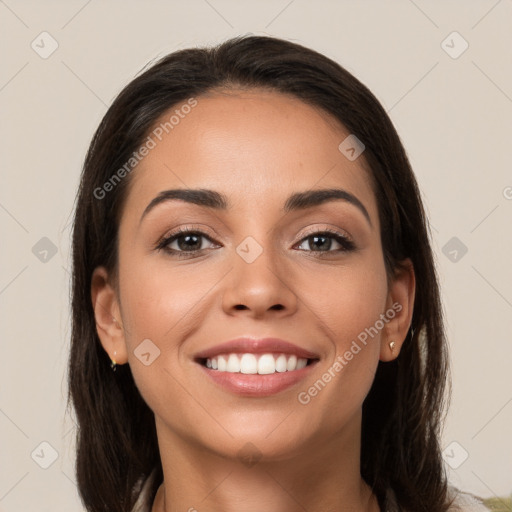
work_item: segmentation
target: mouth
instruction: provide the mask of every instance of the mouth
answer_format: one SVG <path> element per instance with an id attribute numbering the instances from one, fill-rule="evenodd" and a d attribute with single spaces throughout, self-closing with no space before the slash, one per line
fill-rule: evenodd
<path id="1" fill-rule="evenodd" d="M 298 384 L 309 376 L 320 359 L 319 355 L 289 342 L 275 338 L 258 339 L 248 338 L 239 338 L 205 350 L 195 355 L 194 360 L 207 378 L 222 390 L 239 395 L 250 397 L 264 397 L 276 394 Z"/>
<path id="2" fill-rule="evenodd" d="M 234 373 L 248 375 L 270 375 L 278 373 L 294 372 L 311 365 L 318 361 L 318 358 L 308 358 L 298 357 L 294 354 L 278 353 L 268 353 L 258 354 L 246 352 L 248 353 L 226 353 L 214 357 L 197 359 L 197 362 L 206 368 L 219 372 Z"/>

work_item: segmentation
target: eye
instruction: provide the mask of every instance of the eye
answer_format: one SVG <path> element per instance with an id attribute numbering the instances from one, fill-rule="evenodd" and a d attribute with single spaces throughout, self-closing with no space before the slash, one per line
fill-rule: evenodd
<path id="1" fill-rule="evenodd" d="M 211 242 L 214 247 L 218 247 L 206 234 L 200 231 L 181 228 L 175 232 L 168 235 L 157 244 L 156 249 L 164 250 L 174 256 L 181 257 L 188 257 L 193 255 L 206 249 L 203 244 L 203 240 L 207 240 Z"/>
<path id="2" fill-rule="evenodd" d="M 299 249 L 317 253 L 334 252 L 347 252 L 355 250 L 355 244 L 347 236 L 332 230 L 324 230 L 311 233 L 301 240 L 301 243 L 299 247 L 307 243 L 310 249 Z M 337 244 L 341 247 L 332 250 L 333 245 Z M 320 253 L 319 256 L 323 256 Z"/>
<path id="3" fill-rule="evenodd" d="M 180 258 L 190 258 L 207 249 L 203 243 L 205 239 L 210 242 L 210 248 L 220 247 L 205 233 L 199 230 L 194 230 L 185 228 L 181 228 L 163 238 L 156 246 L 156 250 L 163 250 L 172 256 Z M 302 239 L 299 246 L 299 250 L 314 253 L 318 257 L 326 256 L 326 253 L 349 252 L 355 250 L 356 246 L 346 235 L 333 230 L 326 229 L 321 231 L 312 232 Z M 306 244 L 310 249 L 300 248 Z"/>

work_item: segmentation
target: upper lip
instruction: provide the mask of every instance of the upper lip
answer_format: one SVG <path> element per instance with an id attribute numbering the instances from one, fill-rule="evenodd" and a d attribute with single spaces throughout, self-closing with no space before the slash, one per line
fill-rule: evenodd
<path id="1" fill-rule="evenodd" d="M 252 353 L 256 354 L 273 353 L 282 353 L 291 355 L 295 355 L 299 358 L 314 359 L 319 359 L 318 355 L 312 352 L 298 346 L 288 341 L 277 338 L 261 338 L 261 339 L 242 337 L 225 342 L 204 350 L 195 355 L 195 359 L 208 359 L 222 354 L 235 353 Z"/>

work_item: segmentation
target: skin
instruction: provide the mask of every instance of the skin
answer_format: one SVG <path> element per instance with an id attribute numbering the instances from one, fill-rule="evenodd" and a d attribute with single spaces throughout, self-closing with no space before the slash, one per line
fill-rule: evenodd
<path id="1" fill-rule="evenodd" d="M 337 148 L 349 132 L 325 113 L 294 98 L 261 90 L 220 91 L 199 97 L 197 106 L 146 156 L 133 173 L 119 229 L 119 282 L 102 267 L 95 269 L 91 290 L 99 337 L 106 352 L 120 364 L 129 364 L 140 392 L 155 415 L 164 479 L 153 505 L 153 511 L 258 511 L 279 512 L 343 510 L 379 511 L 377 500 L 361 477 L 359 465 L 362 403 L 372 384 L 379 360 L 389 361 L 397 357 L 411 322 L 415 283 L 412 266 L 388 281 L 382 252 L 377 204 L 362 156 L 351 163 Z M 320 359 L 311 377 L 275 395 L 263 398 L 237 396 L 213 384 L 192 357 L 199 351 L 241 336 L 280 337 L 318 354 Z M 297 395 L 315 383 L 350 346 L 360 333 L 375 323 L 397 301 L 403 308 L 306 406 L 298 402 Z M 217 211 L 176 200 L 160 204 L 140 220 L 144 209 L 161 191 L 173 188 L 205 188 L 224 193 L 232 204 L 227 211 Z M 330 187 L 341 188 L 356 196 L 367 209 L 371 225 L 358 208 L 338 199 L 306 210 L 283 214 L 282 206 L 291 193 Z M 154 247 L 163 236 L 180 227 L 203 231 L 202 250 L 182 260 Z M 318 250 L 305 237 L 329 228 L 351 237 L 357 250 L 344 252 L 333 238 L 330 247 Z M 263 253 L 250 265 L 236 253 L 236 247 L 249 235 L 261 245 Z M 142 365 L 133 352 L 148 337 L 161 350 L 160 356 L 149 366 Z M 238 451 L 250 442 L 261 458 L 251 467 L 241 462 Z M 177 240 L 170 247 L 180 250 Z"/>

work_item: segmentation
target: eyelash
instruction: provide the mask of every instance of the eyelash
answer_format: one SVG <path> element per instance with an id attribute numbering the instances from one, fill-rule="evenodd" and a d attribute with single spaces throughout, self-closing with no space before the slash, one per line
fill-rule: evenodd
<path id="1" fill-rule="evenodd" d="M 207 234 L 201 231 L 185 228 L 179 228 L 179 229 L 165 237 L 157 243 L 155 250 L 163 250 L 172 256 L 181 259 L 187 259 L 192 258 L 194 254 L 203 251 L 204 249 L 189 251 L 178 251 L 174 249 L 170 249 L 168 245 L 182 236 L 191 234 L 208 239 L 210 242 L 215 243 Z M 300 245 L 309 238 L 314 235 L 331 235 L 326 238 L 332 238 L 342 246 L 342 249 L 323 251 L 304 251 L 315 253 L 315 257 L 322 258 L 334 252 L 350 252 L 356 249 L 354 242 L 344 235 L 334 230 L 328 228 L 323 230 L 306 233 L 299 242 Z"/>

